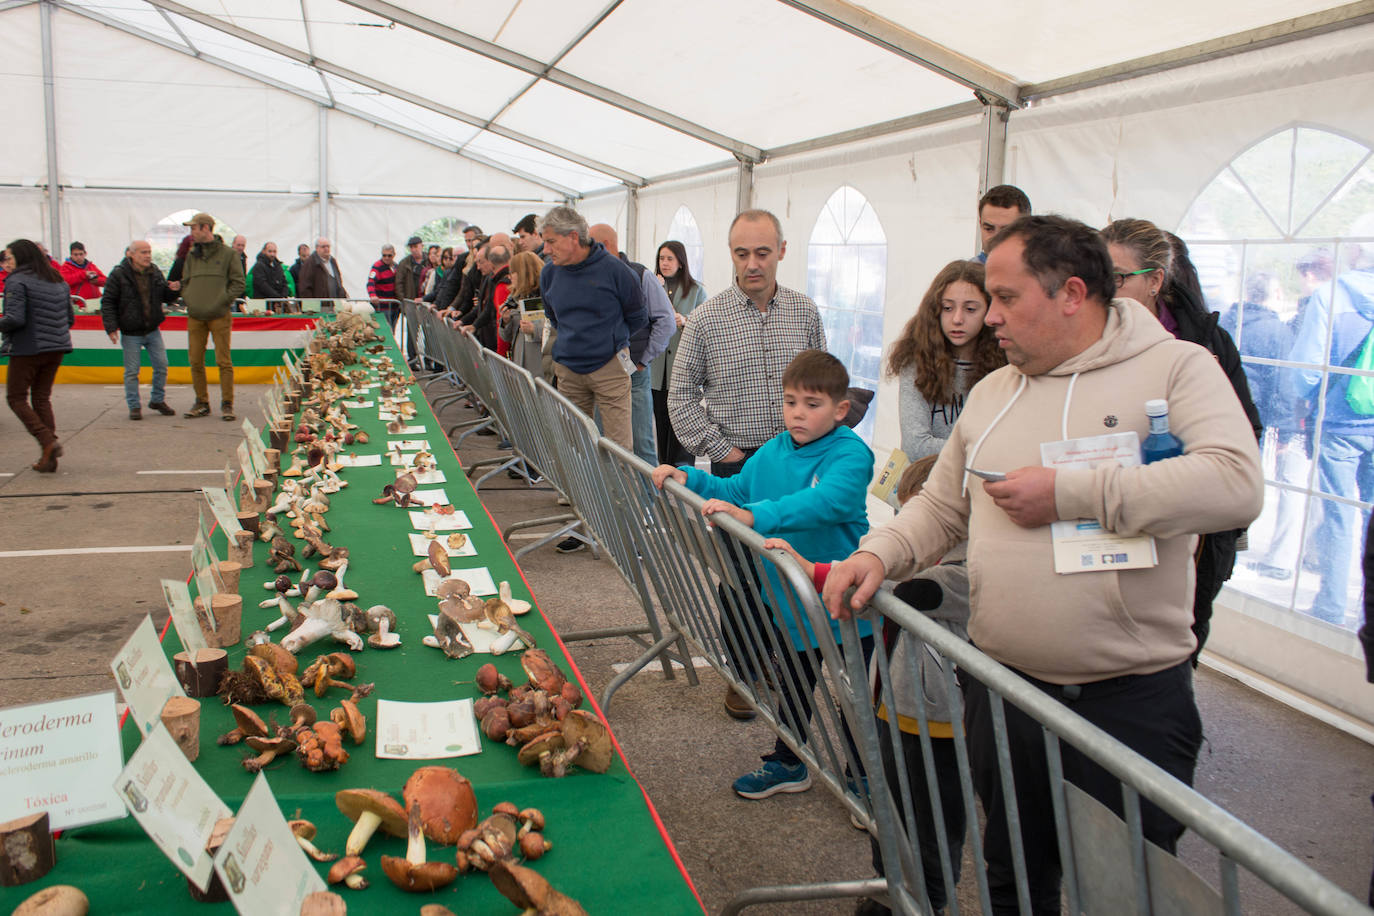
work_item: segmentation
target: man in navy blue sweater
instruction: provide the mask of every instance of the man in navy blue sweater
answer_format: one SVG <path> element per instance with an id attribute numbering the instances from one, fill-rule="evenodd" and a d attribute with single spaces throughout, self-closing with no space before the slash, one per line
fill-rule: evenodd
<path id="1" fill-rule="evenodd" d="M 631 413 L 631 375 L 635 369 L 628 350 L 629 337 L 648 323 L 648 314 L 639 281 L 632 270 L 590 237 L 587 221 L 571 207 L 555 207 L 541 220 L 540 233 L 552 262 L 539 276 L 546 317 L 558 334 L 553 350 L 554 368 L 559 390 L 589 416 L 599 408 L 604 434 L 628 450 L 633 448 Z"/>

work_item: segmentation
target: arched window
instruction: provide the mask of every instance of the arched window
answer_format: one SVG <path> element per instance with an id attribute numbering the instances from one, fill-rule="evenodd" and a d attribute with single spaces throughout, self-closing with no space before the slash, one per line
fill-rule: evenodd
<path id="1" fill-rule="evenodd" d="M 1344 136 L 1309 126 L 1281 130 L 1243 151 L 1200 192 L 1178 229 L 1192 251 L 1209 305 L 1235 340 L 1263 424 L 1262 459 L 1267 488 L 1263 514 L 1249 529 L 1249 550 L 1241 555 L 1230 585 L 1253 598 L 1349 629 L 1358 624 L 1361 586 L 1360 549 L 1374 494 L 1374 408 L 1357 396 L 1369 373 L 1358 368 L 1362 354 L 1374 352 L 1374 194 L 1374 166 L 1368 146 Z"/>
<path id="2" fill-rule="evenodd" d="M 199 211 L 192 209 L 187 209 L 172 213 L 163 218 L 155 225 L 147 230 L 146 237 L 151 246 L 154 262 L 165 275 L 172 265 L 176 251 L 183 238 L 190 234 L 190 228 L 182 225 Z M 238 234 L 235 229 L 218 219 L 213 230 L 227 244 L 231 244 L 234 237 Z M 253 260 L 250 253 L 250 265 Z"/>
<path id="3" fill-rule="evenodd" d="M 688 264 L 692 277 L 699 283 L 704 279 L 704 243 L 696 219 L 686 204 L 677 209 L 669 226 L 667 237 L 659 241 L 676 240 L 683 244 L 687 254 Z M 656 269 L 656 264 L 650 264 L 651 269 Z"/>
<path id="4" fill-rule="evenodd" d="M 463 237 L 463 229 L 470 225 L 469 221 L 454 217 L 445 216 L 434 219 L 414 229 L 405 237 L 419 236 L 424 243 L 426 251 L 430 245 L 437 245 L 441 248 L 451 247 L 458 251 L 466 250 L 466 244 Z M 396 243 L 399 249 L 404 242 L 405 238 Z M 403 251 L 398 256 L 398 260 L 407 254 Z"/>
<path id="5" fill-rule="evenodd" d="M 830 197 L 818 217 L 809 241 L 807 260 L 807 292 L 817 303 L 823 320 L 829 350 L 846 364 L 852 386 L 876 390 L 880 373 L 887 256 L 886 236 L 878 219 L 865 197 L 853 187 L 842 186 Z M 870 410 L 856 430 L 866 441 L 871 441 L 875 410 Z"/>

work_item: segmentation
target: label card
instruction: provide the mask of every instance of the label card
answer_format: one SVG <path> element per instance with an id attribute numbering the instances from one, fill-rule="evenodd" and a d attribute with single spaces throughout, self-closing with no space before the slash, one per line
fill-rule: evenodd
<path id="1" fill-rule="evenodd" d="M 246 441 L 239 443 L 236 449 L 236 454 L 238 458 L 243 477 L 243 482 L 249 482 L 260 477 L 253 463 L 251 450 L 249 448 Z"/>
<path id="2" fill-rule="evenodd" d="M 338 464 L 344 467 L 367 467 L 380 466 L 382 462 L 380 454 L 372 454 L 368 455 L 358 455 L 355 457 L 348 455 L 340 455 L 337 459 Z"/>
<path id="3" fill-rule="evenodd" d="M 403 439 L 401 440 L 389 440 L 387 446 L 387 450 L 391 452 L 401 451 L 402 452 L 419 450 L 422 451 L 430 451 L 430 445 L 428 440 L 421 440 Z"/>
<path id="4" fill-rule="evenodd" d="M 1094 519 L 1067 519 L 1053 522 L 1050 526 L 1056 574 L 1068 574 L 1106 570 L 1122 570 L 1153 567 L 1158 563 L 1155 541 L 1149 534 L 1128 537 L 1106 530 Z M 1140 464 L 1140 442 L 1136 431 L 1041 443 L 1042 464 L 1057 469 L 1088 469 L 1103 464 L 1115 464 L 1121 467 L 1134 467 Z"/>
<path id="5" fill-rule="evenodd" d="M 426 505 L 450 505 L 451 503 L 445 489 L 441 488 L 423 490 L 419 489 L 413 491 L 412 496 L 414 499 Z"/>
<path id="6" fill-rule="evenodd" d="M 218 488 L 202 487 L 202 491 L 205 496 L 214 516 L 225 533 L 226 537 L 230 537 L 235 533 L 243 530 L 238 521 L 236 510 L 230 500 L 226 490 Z"/>
<path id="7" fill-rule="evenodd" d="M 122 764 L 114 691 L 0 709 L 0 822 L 47 810 L 52 831 L 123 817 L 125 813 L 112 784 Z"/>
<path id="8" fill-rule="evenodd" d="M 341 402 L 343 406 L 349 409 L 364 409 L 374 407 L 376 402 L 367 400 L 359 401 L 348 401 L 346 400 Z"/>
<path id="9" fill-rule="evenodd" d="M 172 622 L 183 647 L 194 660 L 197 649 L 210 648 L 198 621 L 187 585 L 182 581 L 163 578 L 160 582 Z"/>
<path id="10" fill-rule="evenodd" d="M 451 531 L 472 529 L 472 524 L 463 510 L 457 510 L 452 514 L 442 514 L 421 510 L 408 510 L 412 527 L 420 531 L 429 531 L 432 525 L 434 531 Z"/>
<path id="11" fill-rule="evenodd" d="M 376 754 L 377 758 L 418 760 L 456 757 L 480 753 L 481 749 L 471 699 L 437 702 L 403 702 L 384 700 L 377 701 Z"/>
<path id="12" fill-rule="evenodd" d="M 248 446 L 252 454 L 258 478 L 262 477 L 268 465 L 265 446 L 260 431 L 246 418 L 242 424 Z"/>
<path id="13" fill-rule="evenodd" d="M 129 710 L 142 734 L 148 735 L 160 721 L 161 712 L 169 698 L 185 695 L 162 648 L 150 617 L 146 614 L 138 627 L 111 661 L 110 665 Z"/>
<path id="14" fill-rule="evenodd" d="M 160 721 L 157 728 L 149 734 L 114 781 L 113 786 L 129 811 L 148 835 L 175 866 L 203 892 L 209 884 L 213 868 L 212 859 L 205 848 L 217 821 L 232 815 L 232 811 L 225 805 L 187 759 Z"/>
<path id="15" fill-rule="evenodd" d="M 436 468 L 435 469 L 420 471 L 411 471 L 412 475 L 415 477 L 417 484 L 428 485 L 432 484 L 445 483 L 447 479 L 443 470 Z"/>
<path id="16" fill-rule="evenodd" d="M 470 538 L 464 538 L 460 547 L 450 547 L 447 534 L 437 538 L 444 546 L 450 557 L 459 556 L 477 556 L 477 551 Z M 432 541 L 422 533 L 412 533 L 408 535 L 414 557 L 427 557 L 429 546 Z"/>
<path id="17" fill-rule="evenodd" d="M 295 839 L 268 784 L 264 773 L 259 772 L 241 806 L 232 827 L 214 859 L 214 866 L 236 909 L 240 914 L 298 913 L 306 895 L 326 889 L 325 884 Z"/>
<path id="18" fill-rule="evenodd" d="M 497 595 L 498 589 L 487 567 L 465 569 L 452 569 L 448 579 L 460 579 L 468 583 L 472 594 L 481 597 Z M 426 594 L 431 597 L 436 597 L 438 584 L 441 580 L 436 570 L 426 569 L 422 573 Z"/>
<path id="19" fill-rule="evenodd" d="M 226 493 L 233 493 L 235 486 L 237 473 L 234 468 L 234 464 L 232 460 L 226 461 L 224 481 Z"/>

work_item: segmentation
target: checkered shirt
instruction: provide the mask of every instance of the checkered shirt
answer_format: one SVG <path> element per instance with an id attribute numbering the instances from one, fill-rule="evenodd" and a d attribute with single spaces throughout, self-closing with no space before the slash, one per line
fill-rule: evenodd
<path id="1" fill-rule="evenodd" d="M 693 453 L 721 461 L 734 446 L 744 450 L 759 448 L 784 429 L 781 380 L 788 363 L 803 349 L 827 349 L 824 329 L 815 303 L 807 296 L 779 285 L 766 311 L 762 313 L 735 284 L 693 309 L 682 331 L 675 358 L 667 403 L 674 431 L 683 445 Z"/>

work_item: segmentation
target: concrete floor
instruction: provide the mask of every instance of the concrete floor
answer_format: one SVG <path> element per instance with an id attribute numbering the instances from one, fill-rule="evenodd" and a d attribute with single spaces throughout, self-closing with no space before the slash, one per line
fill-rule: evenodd
<path id="1" fill-rule="evenodd" d="M 118 387 L 64 385 L 57 388 L 54 403 L 66 454 L 56 475 L 40 475 L 28 469 L 39 450 L 9 412 L 0 412 L 0 475 L 0 512 L 0 618 L 9 637 L 0 641 L 0 707 L 111 689 L 108 658 L 146 612 L 160 625 L 166 614 L 156 580 L 187 575 L 190 549 L 26 557 L 14 551 L 109 547 L 190 547 L 203 485 L 222 485 L 222 469 L 242 435 L 237 424 L 155 416 L 131 423 Z M 731 720 L 720 707 L 722 683 L 706 668 L 696 688 L 681 677 L 668 682 L 657 667 L 647 669 L 619 691 L 607 713 L 633 769 L 653 801 L 707 907 L 714 913 L 734 894 L 752 886 L 869 877 L 867 839 L 851 828 L 840 806 L 823 789 L 750 803 L 732 795 L 730 780 L 754 766 L 772 738 L 765 726 Z M 1203 668 L 1196 684 L 1208 739 L 1199 762 L 1198 789 L 1362 900 L 1368 888 L 1374 818 L 1368 796 L 1374 788 L 1374 749 Z M 546 547 L 527 556 L 521 564 L 542 607 L 561 632 L 640 622 L 643 616 L 609 562 L 585 552 L 564 556 Z M 498 476 L 481 490 L 499 525 L 554 513 L 553 495 Z M 596 693 L 640 650 L 625 638 L 571 643 L 570 652 Z M 1255 880 L 1243 881 L 1245 913 L 1295 912 Z M 1189 834 L 1180 855 L 1215 886 L 1216 858 L 1204 842 Z M 853 910 L 850 900 L 754 908 L 751 913 L 836 914 Z M 459 452 L 465 463 L 495 454 L 491 437 L 470 437 Z M 189 388 L 172 386 L 167 401 L 182 410 L 192 401 Z M 976 909 L 967 867 L 960 902 Z M 262 391 L 244 386 L 237 400 L 255 405 Z M 456 405 L 442 414 L 451 423 L 471 415 Z"/>

